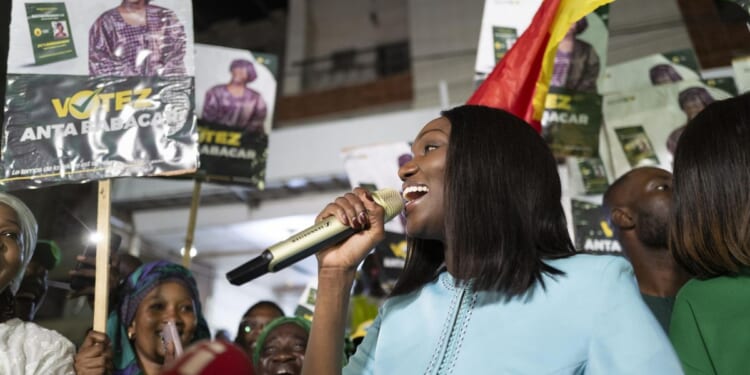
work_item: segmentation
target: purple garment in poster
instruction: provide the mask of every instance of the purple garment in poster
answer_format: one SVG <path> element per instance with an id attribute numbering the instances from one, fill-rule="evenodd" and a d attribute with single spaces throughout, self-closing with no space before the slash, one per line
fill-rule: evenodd
<path id="1" fill-rule="evenodd" d="M 245 87 L 242 96 L 236 97 L 228 90 L 227 84 L 223 84 L 215 86 L 206 92 L 203 108 L 202 119 L 206 121 L 212 122 L 224 125 L 242 127 L 249 132 L 264 132 L 264 123 L 267 113 L 267 109 L 266 104 L 260 94 L 253 90 Z"/>
<path id="2" fill-rule="evenodd" d="M 166 76 L 187 75 L 184 60 L 186 49 L 186 36 L 184 28 L 173 11 L 165 8 L 146 4 L 146 25 L 135 26 L 127 24 L 117 8 L 106 11 L 95 21 L 89 32 L 89 72 L 91 76 Z"/>

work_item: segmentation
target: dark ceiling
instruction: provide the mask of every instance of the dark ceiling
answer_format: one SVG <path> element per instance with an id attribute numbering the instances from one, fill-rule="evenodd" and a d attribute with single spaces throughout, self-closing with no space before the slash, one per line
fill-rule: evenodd
<path id="1" fill-rule="evenodd" d="M 249 22 L 261 20 L 267 18 L 273 10 L 281 10 L 286 11 L 288 8 L 288 0 L 193 0 L 194 22 L 194 26 L 197 31 L 205 30 L 215 22 L 232 19 L 236 19 L 242 22 Z"/>

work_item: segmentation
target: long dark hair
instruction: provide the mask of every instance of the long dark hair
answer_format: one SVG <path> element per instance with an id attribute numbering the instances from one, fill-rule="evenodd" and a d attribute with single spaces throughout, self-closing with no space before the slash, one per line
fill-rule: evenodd
<path id="1" fill-rule="evenodd" d="M 670 229 L 669 246 L 679 264 L 699 278 L 708 278 L 721 275 L 733 275 L 739 273 L 742 267 L 750 266 L 750 175 L 750 93 L 737 97 L 712 103 L 689 122 L 679 140 L 674 159 L 674 183 L 672 215 Z"/>
<path id="2" fill-rule="evenodd" d="M 446 160 L 445 185 L 445 227 L 446 243 L 453 249 L 452 253 L 456 279 L 462 282 L 471 281 L 473 290 L 502 292 L 509 296 L 521 295 L 530 289 L 537 281 L 542 282 L 542 272 L 558 276 L 562 272 L 545 264 L 543 260 L 570 256 L 576 252 L 569 236 L 561 201 L 561 187 L 555 159 L 541 136 L 522 120 L 504 111 L 487 107 L 467 105 L 457 107 L 442 113 L 452 124 Z M 434 279 L 444 259 L 443 244 L 438 241 L 410 238 L 406 265 L 391 295 L 401 295 L 414 291 Z"/>

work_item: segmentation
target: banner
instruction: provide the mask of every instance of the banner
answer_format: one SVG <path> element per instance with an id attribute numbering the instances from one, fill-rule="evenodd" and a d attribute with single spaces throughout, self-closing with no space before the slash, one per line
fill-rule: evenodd
<path id="1" fill-rule="evenodd" d="M 261 190 L 264 186 L 268 143 L 268 135 L 271 129 L 275 104 L 277 84 L 275 76 L 278 63 L 276 56 L 267 54 L 254 54 L 245 50 L 198 44 L 196 48 L 196 112 L 198 116 L 198 125 L 200 149 L 200 168 L 196 177 L 210 181 L 240 183 L 251 185 Z"/>
<path id="2" fill-rule="evenodd" d="M 161 0 L 158 5 L 151 4 L 71 0 L 43 3 L 35 3 L 13 0 L 2 151 L 2 169 L 0 173 L 0 189 L 13 189 L 124 176 L 169 175 L 192 172 L 197 166 L 197 136 L 195 132 L 194 107 L 192 8 L 190 2 L 175 0 Z"/>

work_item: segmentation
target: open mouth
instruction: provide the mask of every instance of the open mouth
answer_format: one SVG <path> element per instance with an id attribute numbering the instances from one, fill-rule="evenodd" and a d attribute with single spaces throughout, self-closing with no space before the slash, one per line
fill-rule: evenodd
<path id="1" fill-rule="evenodd" d="M 412 185 L 414 186 L 409 186 L 404 189 L 402 194 L 403 198 L 407 201 L 407 204 L 413 201 L 417 200 L 429 192 L 429 187 L 422 185 Z"/>
<path id="2" fill-rule="evenodd" d="M 300 370 L 302 369 L 296 369 L 294 368 L 295 366 L 282 365 L 278 367 L 273 371 L 271 371 L 272 374 L 277 375 L 297 375 L 301 372 Z"/>

